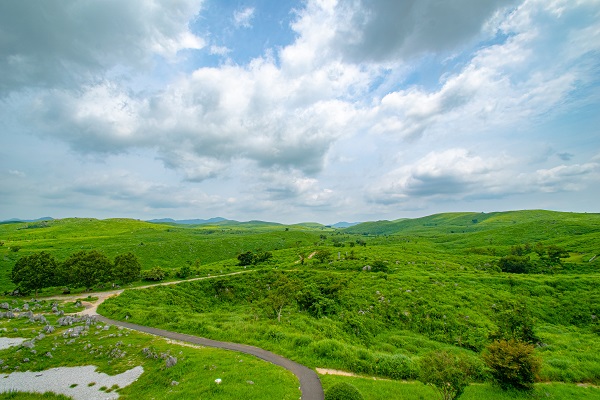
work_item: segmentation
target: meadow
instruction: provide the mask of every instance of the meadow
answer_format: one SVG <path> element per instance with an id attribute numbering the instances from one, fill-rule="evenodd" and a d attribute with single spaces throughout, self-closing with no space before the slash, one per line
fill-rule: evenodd
<path id="1" fill-rule="evenodd" d="M 448 213 L 415 219 L 369 222 L 341 230 L 314 224 L 287 226 L 261 223 L 198 225 L 153 224 L 132 220 L 99 220 L 79 219 L 0 225 L 0 290 L 11 291 L 10 270 L 20 256 L 45 249 L 60 260 L 81 249 L 96 249 L 111 257 L 133 251 L 145 270 L 158 266 L 175 271 L 185 265 L 193 265 L 195 277 L 244 270 L 245 274 L 138 290 L 129 290 L 103 304 L 98 311 L 107 317 L 215 339 L 256 345 L 312 367 L 338 369 L 373 378 L 322 376 L 325 389 L 338 381 L 348 381 L 360 389 L 366 399 L 401 398 L 412 399 L 431 398 L 434 390 L 417 382 L 419 358 L 430 351 L 445 350 L 466 355 L 477 365 L 476 382 L 460 397 L 467 399 L 540 398 L 600 398 L 600 259 L 600 215 L 535 210 L 498 213 Z M 507 393 L 490 384 L 489 372 L 479 357 L 498 332 L 516 326 L 531 326 L 535 340 L 535 354 L 543 359 L 538 381 L 532 393 Z M 517 247 L 535 268 L 526 274 L 502 273 L 500 260 L 515 253 Z M 264 262 L 241 267 L 236 256 L 247 251 L 270 251 L 273 257 Z M 549 257 L 552 246 L 563 250 L 559 261 Z M 58 289 L 44 289 L 44 294 L 56 293 Z"/>

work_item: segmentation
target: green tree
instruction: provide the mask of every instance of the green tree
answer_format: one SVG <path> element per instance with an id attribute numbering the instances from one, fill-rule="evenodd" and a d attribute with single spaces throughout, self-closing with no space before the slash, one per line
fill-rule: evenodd
<path id="1" fill-rule="evenodd" d="M 503 257 L 499 259 L 498 265 L 503 272 L 514 273 L 526 273 L 530 272 L 532 266 L 530 262 L 529 256 L 508 255 Z"/>
<path id="2" fill-rule="evenodd" d="M 511 339 L 512 340 L 498 340 L 489 345 L 483 355 L 483 359 L 488 367 L 495 382 L 503 389 L 508 389 L 529 390 L 533 388 L 533 384 L 541 368 L 541 360 L 534 355 L 534 346 L 530 344 Z"/>
<path id="3" fill-rule="evenodd" d="M 255 256 L 253 252 L 251 251 L 247 251 L 247 252 L 239 254 L 237 257 L 239 266 L 245 266 L 254 264 L 255 260 Z"/>
<path id="4" fill-rule="evenodd" d="M 498 327 L 489 337 L 493 340 L 497 340 L 501 339 L 508 340 L 513 339 L 522 342 L 533 344 L 537 343 L 539 339 L 534 331 L 534 321 L 524 300 L 519 301 L 512 301 L 502 302 L 495 307 L 494 319 Z"/>
<path id="5" fill-rule="evenodd" d="M 122 284 L 127 284 L 139 279 L 141 272 L 141 265 L 136 256 L 130 252 L 125 254 L 119 255 L 114 259 L 113 277 L 116 281 Z"/>
<path id="6" fill-rule="evenodd" d="M 421 359 L 419 363 L 419 379 L 422 383 L 432 386 L 438 393 L 441 399 L 446 400 L 451 400 L 456 399 L 461 395 L 472 380 L 475 373 L 474 363 L 465 356 L 453 354 L 446 351 L 436 351 L 425 354 Z"/>
<path id="7" fill-rule="evenodd" d="M 63 268 L 67 279 L 67 284 L 75 286 L 83 286 L 88 290 L 98 283 L 111 281 L 113 269 L 113 263 L 103 254 L 95 250 L 91 251 L 81 251 L 71 255 L 63 264 Z"/>
<path id="8" fill-rule="evenodd" d="M 298 287 L 297 282 L 289 279 L 286 275 L 278 274 L 276 279 L 271 283 L 264 299 L 262 303 L 267 311 L 268 310 L 270 314 L 275 316 L 280 323 L 283 310 L 287 305 L 291 304 L 294 298 L 291 294 L 296 292 Z"/>
<path id="9" fill-rule="evenodd" d="M 320 263 L 324 263 L 330 260 L 331 258 L 331 251 L 327 249 L 321 249 L 316 252 L 314 256 Z"/>
<path id="10" fill-rule="evenodd" d="M 35 291 L 35 297 L 37 297 L 38 291 L 43 288 L 53 286 L 56 282 L 56 276 L 58 265 L 56 261 L 52 255 L 43 251 L 42 252 L 23 257 L 16 262 L 11 272 L 11 280 L 21 291 L 26 292 L 33 290 Z"/>

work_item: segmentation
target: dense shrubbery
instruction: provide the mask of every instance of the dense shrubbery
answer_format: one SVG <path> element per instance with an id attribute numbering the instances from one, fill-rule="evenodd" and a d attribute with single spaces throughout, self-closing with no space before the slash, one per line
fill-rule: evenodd
<path id="1" fill-rule="evenodd" d="M 521 342 L 513 339 L 509 340 L 501 340 L 495 341 L 487 347 L 487 351 L 483 354 L 483 358 L 488 367 L 490 368 L 493 379 L 501 388 L 506 389 L 512 388 L 522 390 L 528 390 L 532 388 L 541 367 L 541 360 L 534 355 L 534 349 L 533 345 Z"/>
<path id="2" fill-rule="evenodd" d="M 334 385 L 326 392 L 325 396 L 325 400 L 363 400 L 364 398 L 358 389 L 354 386 L 348 383 L 343 382 Z"/>
<path id="3" fill-rule="evenodd" d="M 419 380 L 425 384 L 430 385 L 435 388 L 442 400 L 453 400 L 459 397 L 474 378 L 476 369 L 472 361 L 464 355 L 453 354 L 446 351 L 435 351 L 427 354 L 421 358 L 419 365 Z"/>
<path id="4" fill-rule="evenodd" d="M 272 253 L 267 251 L 258 250 L 256 253 L 249 251 L 242 253 L 237 256 L 238 261 L 239 261 L 238 265 L 243 266 L 253 265 L 265 262 L 272 258 Z"/>
<path id="5" fill-rule="evenodd" d="M 164 279 L 168 276 L 167 271 L 166 271 L 162 268 L 158 266 L 156 266 L 149 270 L 144 271 L 142 275 L 142 279 L 149 281 L 160 281 Z"/>

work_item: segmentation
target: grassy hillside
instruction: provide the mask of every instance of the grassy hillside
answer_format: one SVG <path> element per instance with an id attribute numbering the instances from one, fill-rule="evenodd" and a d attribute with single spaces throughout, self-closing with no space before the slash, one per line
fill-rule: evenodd
<path id="1" fill-rule="evenodd" d="M 270 224 L 250 223 L 219 225 L 200 225 L 194 226 L 184 225 L 156 224 L 135 220 L 121 219 L 98 220 L 94 219 L 64 219 L 31 223 L 14 223 L 0 225 L 0 240 L 3 244 L 0 248 L 0 291 L 12 290 L 13 286 L 9 279 L 10 271 L 19 257 L 43 250 L 52 253 L 58 260 L 63 260 L 76 251 L 96 249 L 113 259 L 116 255 L 131 252 L 137 256 L 145 270 L 159 265 L 164 268 L 178 268 L 190 263 L 208 265 L 215 262 L 234 258 L 244 251 L 260 249 L 267 251 L 297 247 L 316 242 L 321 231 L 299 226 L 291 227 Z"/>
<path id="2" fill-rule="evenodd" d="M 204 274 L 243 269 L 235 257 L 244 251 L 262 249 L 274 255 L 267 263 L 248 266 L 245 274 L 123 293 L 101 306 L 101 313 L 111 317 L 217 339 L 246 343 L 263 347 L 313 367 L 326 367 L 394 379 L 375 387 L 356 378 L 324 379 L 326 386 L 340 379 L 352 379 L 362 388 L 370 387 L 367 399 L 389 398 L 397 379 L 415 379 L 419 360 L 428 351 L 442 349 L 465 354 L 479 366 L 477 379 L 485 384 L 469 387 L 464 398 L 515 398 L 490 386 L 488 373 L 481 362 L 480 353 L 514 315 L 533 326 L 537 355 L 542 358 L 541 381 L 600 384 L 600 256 L 600 215 L 535 210 L 491 213 L 448 213 L 413 219 L 370 222 L 343 229 L 333 229 L 312 223 L 288 226 L 258 222 L 197 225 L 155 224 L 133 220 L 74 219 L 0 225 L 0 291 L 13 288 L 7 277 L 17 258 L 41 250 L 49 251 L 60 260 L 81 249 L 98 249 L 110 257 L 130 251 L 137 255 L 145 270 L 153 267 L 176 268 L 198 261 Z M 513 252 L 516 245 L 527 249 L 524 255 L 539 267 L 526 274 L 501 273 L 500 260 Z M 598 397 L 598 390 L 556 384 L 538 386 L 533 397 L 578 398 L 583 392 Z M 418 384 L 402 385 L 403 398 L 428 398 L 430 389 Z M 551 268 L 538 250 L 554 246 L 565 250 Z"/>

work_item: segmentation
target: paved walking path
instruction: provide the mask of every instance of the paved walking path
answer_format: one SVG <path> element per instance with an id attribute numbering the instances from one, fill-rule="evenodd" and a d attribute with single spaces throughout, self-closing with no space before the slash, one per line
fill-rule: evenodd
<path id="1" fill-rule="evenodd" d="M 122 321 L 113 320 L 97 314 L 97 307 L 105 300 L 109 297 L 117 296 L 123 292 L 123 290 L 115 290 L 117 291 L 104 292 L 89 294 L 99 299 L 93 303 L 86 303 L 86 310 L 81 313 L 96 316 L 97 320 L 107 323 L 175 340 L 187 342 L 205 346 L 218 348 L 250 354 L 284 368 L 293 373 L 300 380 L 300 388 L 302 395 L 302 400 L 324 400 L 324 392 L 319 378 L 316 372 L 302 365 L 281 356 L 257 347 L 235 343 L 218 341 L 191 335 L 183 334 L 151 327 L 144 326 Z M 225 275 L 219 275 L 215 276 L 191 279 L 186 281 L 170 282 L 164 283 L 161 285 L 167 285 L 194 280 L 215 278 Z M 149 285 L 143 287 L 133 288 L 128 290 L 140 289 L 158 285 Z M 236 272 L 228 275 L 234 275 L 242 272 Z"/>
<path id="2" fill-rule="evenodd" d="M 292 372 L 300 380 L 300 388 L 303 400 L 324 400 L 324 394 L 321 383 L 318 376 L 315 371 L 293 361 L 263 349 L 256 347 L 247 345 L 228 342 L 223 342 L 185 334 L 135 324 L 111 319 L 98 315 L 96 319 L 105 323 L 111 324 L 175 340 L 192 343 L 204 346 L 236 351 L 252 355 L 282 367 Z"/>

